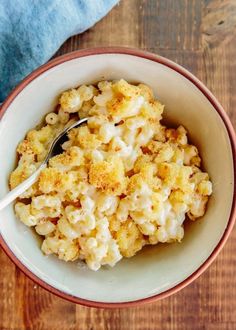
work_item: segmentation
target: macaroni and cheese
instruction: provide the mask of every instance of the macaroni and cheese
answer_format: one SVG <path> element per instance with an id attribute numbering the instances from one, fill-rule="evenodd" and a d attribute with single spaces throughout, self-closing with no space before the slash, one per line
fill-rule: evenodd
<path id="1" fill-rule="evenodd" d="M 47 114 L 42 128 L 29 131 L 25 139 L 19 144 L 17 151 L 19 158 L 18 165 L 9 178 L 11 190 L 33 173 L 46 156 L 50 142 L 64 128 L 80 118 L 89 117 L 87 124 L 71 130 L 68 134 L 68 140 L 62 145 L 64 152 L 50 159 L 48 166 L 41 173 L 37 182 L 19 197 L 15 205 L 15 211 L 18 218 L 27 226 L 33 226 L 38 234 L 43 236 L 42 251 L 46 254 L 55 254 L 61 259 L 68 261 L 79 259 L 84 260 L 90 269 L 97 270 L 103 265 L 113 266 L 123 257 L 132 257 L 147 244 L 181 242 L 184 236 L 184 222 L 187 217 L 194 220 L 204 215 L 208 199 L 212 192 L 212 184 L 207 173 L 200 169 L 201 161 L 197 148 L 188 142 L 186 129 L 181 125 L 177 129 L 164 127 L 161 122 L 164 106 L 155 98 L 151 89 L 144 84 L 132 85 L 123 80 L 118 81 L 101 81 L 95 86 L 85 85 L 63 92 L 59 99 L 55 112 Z"/>

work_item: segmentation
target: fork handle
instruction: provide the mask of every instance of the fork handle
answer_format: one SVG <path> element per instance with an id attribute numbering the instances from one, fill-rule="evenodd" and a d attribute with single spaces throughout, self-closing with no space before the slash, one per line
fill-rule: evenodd
<path id="1" fill-rule="evenodd" d="M 18 197 L 29 188 L 36 182 L 41 172 L 46 166 L 46 164 L 43 164 L 39 166 L 39 167 L 32 175 L 20 184 L 15 188 L 8 193 L 4 198 L 0 199 L 0 210 L 2 210 L 3 209 Z"/>

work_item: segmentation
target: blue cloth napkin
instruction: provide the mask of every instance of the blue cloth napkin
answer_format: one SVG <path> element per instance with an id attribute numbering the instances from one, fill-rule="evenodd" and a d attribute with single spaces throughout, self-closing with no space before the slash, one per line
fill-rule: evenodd
<path id="1" fill-rule="evenodd" d="M 51 56 L 55 53 L 64 41 L 71 36 L 83 32 L 94 24 L 104 16 L 119 0 L 0 0 L 0 102 L 3 101 L 12 88 L 34 69 L 49 60 Z"/>

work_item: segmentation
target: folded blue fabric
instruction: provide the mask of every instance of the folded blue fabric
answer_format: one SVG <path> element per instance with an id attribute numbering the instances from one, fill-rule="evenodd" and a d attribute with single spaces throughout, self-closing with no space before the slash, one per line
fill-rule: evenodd
<path id="1" fill-rule="evenodd" d="M 71 36 L 80 33 L 84 31 L 93 25 L 107 13 L 119 0 L 9 0 L 0 0 L 0 101 L 1 103 L 13 87 L 35 68 L 44 63 L 52 56 L 66 39 Z"/>

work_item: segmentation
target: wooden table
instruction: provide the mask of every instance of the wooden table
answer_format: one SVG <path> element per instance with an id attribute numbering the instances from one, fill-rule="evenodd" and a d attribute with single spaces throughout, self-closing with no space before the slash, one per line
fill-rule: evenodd
<path id="1" fill-rule="evenodd" d="M 151 330 L 203 329 L 212 330 L 236 330 L 236 228 L 223 250 L 213 264 L 200 278 L 177 294 L 167 299 L 138 308 L 119 310 L 103 310 L 87 308 L 67 302 L 45 291 L 23 275 L 4 254 L 0 250 L 0 330 L 38 329 L 61 330 L 87 329 L 92 330 L 98 329 Z M 57 55 L 83 48 L 98 46 L 114 45 L 136 47 L 157 53 L 173 60 L 187 68 L 203 81 L 216 96 L 222 104 L 236 126 L 236 0 L 158 0 L 122 0 L 120 4 L 105 18 L 84 34 L 71 38 L 62 46 Z"/>

